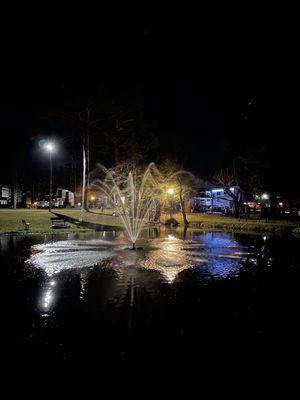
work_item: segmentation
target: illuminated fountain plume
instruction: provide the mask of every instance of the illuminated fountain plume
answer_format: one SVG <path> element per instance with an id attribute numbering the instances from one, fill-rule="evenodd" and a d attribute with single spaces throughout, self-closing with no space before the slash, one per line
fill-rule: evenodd
<path id="1" fill-rule="evenodd" d="M 95 169 L 106 176 L 102 179 L 97 178 L 92 181 L 92 186 L 93 190 L 105 195 L 110 205 L 115 211 L 116 214 L 120 219 L 125 228 L 132 245 L 132 249 L 135 249 L 136 242 L 144 226 L 149 222 L 151 213 L 155 211 L 155 207 L 154 194 L 157 186 L 151 171 L 157 171 L 155 166 L 152 162 L 141 176 L 134 170 L 129 172 L 128 175 L 122 174 L 118 174 L 100 165 Z"/>

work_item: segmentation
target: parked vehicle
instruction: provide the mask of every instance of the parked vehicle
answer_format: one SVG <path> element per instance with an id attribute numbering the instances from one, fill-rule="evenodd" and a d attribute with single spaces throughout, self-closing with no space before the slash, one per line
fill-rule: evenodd
<path id="1" fill-rule="evenodd" d="M 58 208 L 73 207 L 74 207 L 74 193 L 66 189 L 58 188 L 57 191 L 54 203 L 54 207 Z"/>
<path id="2" fill-rule="evenodd" d="M 44 209 L 49 208 L 49 201 L 43 200 L 41 201 L 37 201 L 33 204 L 37 207 L 35 208 Z"/>

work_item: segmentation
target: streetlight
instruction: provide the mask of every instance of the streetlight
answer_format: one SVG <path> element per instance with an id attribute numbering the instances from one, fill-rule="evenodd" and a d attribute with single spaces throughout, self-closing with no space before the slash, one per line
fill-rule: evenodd
<path id="1" fill-rule="evenodd" d="M 174 190 L 173 188 L 169 188 L 168 190 L 167 188 L 167 194 L 171 196 L 174 194 Z M 172 211 L 173 205 L 171 200 L 170 209 L 170 220 L 172 217 Z"/>
<path id="2" fill-rule="evenodd" d="M 93 195 L 90 196 L 91 203 L 90 203 L 93 209 L 94 207 L 95 209 L 95 201 L 96 197 Z"/>
<path id="3" fill-rule="evenodd" d="M 49 153 L 50 171 L 49 188 L 49 212 L 51 212 L 52 193 L 52 153 L 55 149 L 55 147 L 53 143 L 50 142 L 45 145 L 46 152 L 47 150 Z"/>

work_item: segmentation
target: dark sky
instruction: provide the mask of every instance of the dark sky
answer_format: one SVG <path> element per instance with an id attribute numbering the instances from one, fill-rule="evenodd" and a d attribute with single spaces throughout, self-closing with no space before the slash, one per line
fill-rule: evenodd
<path id="1" fill-rule="evenodd" d="M 1 55 L 0 78 L 1 182 L 9 179 L 12 161 L 15 156 L 28 171 L 34 171 L 35 177 L 47 170 L 47 161 L 38 144 L 42 138 L 53 137 L 59 142 L 60 152 L 57 156 L 57 161 L 62 163 L 79 149 L 70 126 L 46 120 L 40 117 L 54 110 L 61 109 L 78 99 L 124 98 L 128 102 L 137 100 L 142 103 L 146 119 L 155 122 L 162 150 L 167 150 L 183 159 L 187 167 L 206 177 L 213 173 L 220 165 L 260 143 L 270 148 L 278 162 L 285 164 L 287 159 L 296 159 L 298 154 L 300 77 L 299 68 L 299 47 L 297 43 L 297 33 L 291 25 L 288 30 L 281 21 L 263 18 L 259 21 L 240 19 L 234 24 L 224 19 L 221 24 L 213 18 L 208 22 L 204 16 L 191 12 L 174 15 L 168 14 L 152 16 L 144 13 L 138 17 L 112 14 L 101 14 L 98 19 L 76 20 L 72 21 L 43 16 L 29 21 L 20 15 L 2 19 L 0 30 Z"/>

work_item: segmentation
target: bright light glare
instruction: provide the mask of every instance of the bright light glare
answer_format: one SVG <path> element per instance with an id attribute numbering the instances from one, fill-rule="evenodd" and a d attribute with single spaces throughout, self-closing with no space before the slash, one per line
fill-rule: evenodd
<path id="1" fill-rule="evenodd" d="M 53 143 L 47 143 L 45 147 L 47 151 L 52 152 L 54 150 L 54 146 Z"/>
<path id="2" fill-rule="evenodd" d="M 173 188 L 169 188 L 167 191 L 167 192 L 169 195 L 173 195 L 174 193 L 174 189 Z"/>
<path id="3" fill-rule="evenodd" d="M 265 193 L 262 195 L 262 199 L 266 199 L 265 200 L 269 199 L 269 195 L 266 193 Z"/>

